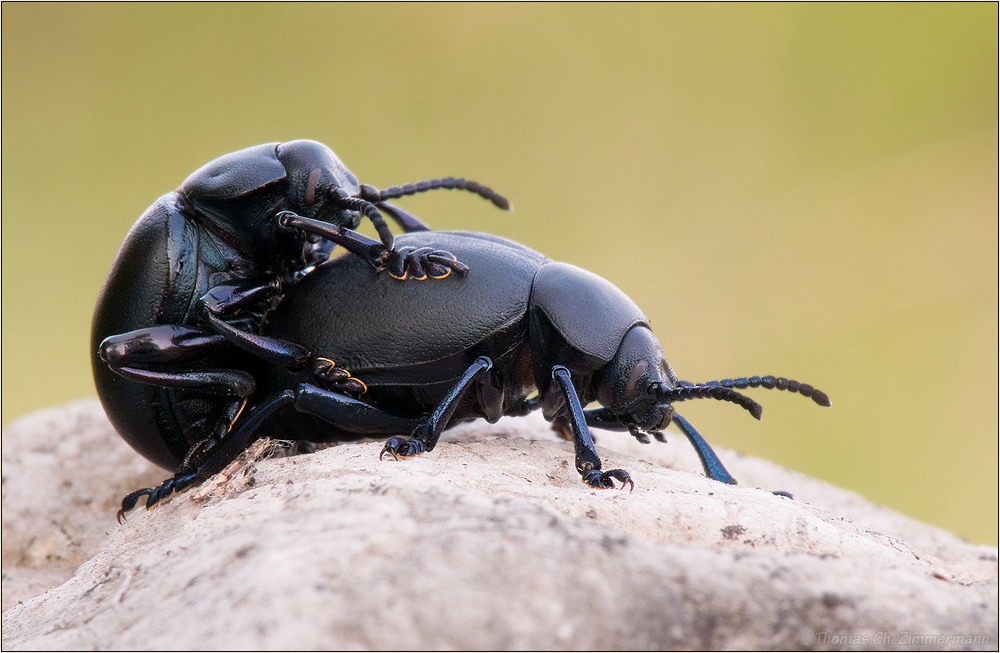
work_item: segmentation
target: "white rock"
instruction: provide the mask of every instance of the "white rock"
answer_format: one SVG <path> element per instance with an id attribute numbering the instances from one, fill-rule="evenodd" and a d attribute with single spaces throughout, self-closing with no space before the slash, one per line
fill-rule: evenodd
<path id="1" fill-rule="evenodd" d="M 409 461 L 379 461 L 380 443 L 345 444 L 305 456 L 261 461 L 210 492 L 189 491 L 148 512 L 137 510 L 121 528 L 113 518 L 122 495 L 166 476 L 130 451 L 112 431 L 94 399 L 27 416 L 3 433 L 3 648 L 379 649 L 902 648 L 997 649 L 997 553 L 776 465 L 722 450 L 717 453 L 744 486 L 728 487 L 698 474 L 697 458 L 681 436 L 643 447 L 626 435 L 599 435 L 604 469 L 627 468 L 636 482 L 635 491 L 598 491 L 583 486 L 572 464 L 572 445 L 555 437 L 539 417 L 474 424 L 450 431 L 434 451 Z M 792 491 L 797 500 L 779 497 L 757 487 Z"/>

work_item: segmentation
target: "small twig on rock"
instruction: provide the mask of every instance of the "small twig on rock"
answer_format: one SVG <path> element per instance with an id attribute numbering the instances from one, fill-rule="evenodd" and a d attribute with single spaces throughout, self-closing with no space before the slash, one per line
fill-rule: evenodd
<path id="1" fill-rule="evenodd" d="M 252 485 L 257 463 L 262 460 L 268 458 L 288 445 L 285 441 L 263 438 L 256 441 L 245 451 L 225 468 L 200 486 L 191 493 L 191 500 L 198 502 L 207 502 L 213 499 L 222 499 L 234 496 Z"/>

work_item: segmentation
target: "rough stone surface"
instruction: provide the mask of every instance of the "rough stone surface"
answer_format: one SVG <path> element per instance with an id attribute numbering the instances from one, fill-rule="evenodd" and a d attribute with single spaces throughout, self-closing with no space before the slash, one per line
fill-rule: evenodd
<path id="1" fill-rule="evenodd" d="M 743 485 L 728 487 L 700 476 L 696 455 L 681 437 L 643 447 L 626 435 L 599 434 L 604 468 L 626 467 L 636 481 L 635 491 L 596 491 L 582 485 L 572 463 L 572 447 L 534 418 L 468 425 L 447 434 L 434 452 L 406 461 L 378 461 L 379 443 L 346 444 L 307 455 L 248 463 L 149 512 L 137 510 L 121 528 L 114 521 L 116 506 L 125 492 L 161 481 L 164 474 L 137 456 L 114 434 L 95 399 L 26 416 L 3 432 L 3 649 L 245 649 L 370 648 L 381 649 L 910 648 L 997 649 L 997 552 L 873 504 L 851 493 L 763 461 L 719 449 L 719 456 Z M 794 501 L 758 488 L 791 490 Z"/>

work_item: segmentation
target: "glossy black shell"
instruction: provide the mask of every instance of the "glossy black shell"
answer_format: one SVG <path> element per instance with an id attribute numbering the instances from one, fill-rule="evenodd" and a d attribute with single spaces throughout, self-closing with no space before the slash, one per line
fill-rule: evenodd
<path id="1" fill-rule="evenodd" d="M 541 373 L 540 391 L 549 385 L 548 372 L 554 364 L 585 364 L 591 371 L 611 360 L 628 328 L 647 319 L 633 302 L 609 282 L 572 265 L 552 262 L 541 254 L 518 243 L 492 235 L 472 232 L 419 232 L 399 236 L 399 246 L 445 248 L 471 267 L 465 278 L 454 275 L 442 280 L 397 280 L 374 271 L 355 257 L 339 257 L 316 268 L 284 296 L 280 305 L 263 326 L 265 334 L 302 344 L 318 356 L 329 358 L 369 386 L 361 400 L 397 417 L 418 418 L 430 413 L 479 355 L 492 359 L 491 385 L 504 395 L 499 405 L 468 392 L 454 418 L 459 421 L 479 417 L 494 421 L 502 414 L 517 414 Z M 271 420 L 269 433 L 278 437 L 326 440 L 353 437 L 289 409 Z M 265 373 L 270 393 L 311 381 L 306 373 L 295 376 L 273 367 Z"/>
<path id="2" fill-rule="evenodd" d="M 98 299 L 93 319 L 90 348 L 95 385 L 105 411 L 115 428 L 131 447 L 149 460 L 166 469 L 176 469 L 192 444 L 205 437 L 199 430 L 207 420 L 217 419 L 221 409 L 219 402 L 201 394 L 139 383 L 122 377 L 111 371 L 98 354 L 100 344 L 106 337 L 160 324 L 189 324 L 195 321 L 195 303 L 213 284 L 225 279 L 228 262 L 238 256 L 208 234 L 204 227 L 184 215 L 178 193 L 168 193 L 157 200 L 133 226 L 117 254 Z M 240 358 L 234 350 L 232 360 L 226 355 L 188 362 L 188 368 L 228 367 Z"/>
<path id="3" fill-rule="evenodd" d="M 525 319 L 535 273 L 547 260 L 543 255 L 515 242 L 487 234 L 464 232 L 421 232 L 401 235 L 397 238 L 399 247 L 431 246 L 454 253 L 459 260 L 471 262 L 467 276 L 454 275 L 438 280 L 397 280 L 384 273 L 377 273 L 357 257 L 342 255 L 318 267 L 287 294 L 265 328 L 267 334 L 291 340 L 310 349 L 314 355 L 328 357 L 358 376 L 380 369 L 412 367 L 441 361 L 473 348 L 477 344 Z"/>

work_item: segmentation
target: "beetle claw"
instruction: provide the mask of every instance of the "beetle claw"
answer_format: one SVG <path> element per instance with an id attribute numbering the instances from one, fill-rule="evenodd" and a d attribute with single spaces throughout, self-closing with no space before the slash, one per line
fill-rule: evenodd
<path id="1" fill-rule="evenodd" d="M 321 357 L 312 359 L 312 374 L 322 387 L 332 391 L 360 395 L 367 392 L 367 385 L 359 379 L 353 377 L 347 369 L 337 366 L 333 360 Z"/>
<path id="2" fill-rule="evenodd" d="M 591 487 L 599 489 L 614 489 L 614 484 L 611 479 L 613 478 L 622 483 L 621 490 L 627 485 L 630 487 L 630 493 L 634 488 L 634 483 L 631 479 L 627 471 L 622 469 L 615 469 L 602 472 L 599 470 L 589 470 L 582 475 L 582 482 Z"/>
<path id="3" fill-rule="evenodd" d="M 426 280 L 428 276 L 424 264 L 424 257 L 432 251 L 430 247 L 418 248 L 420 249 L 407 248 L 408 252 L 405 258 L 406 267 L 409 271 L 412 278 L 418 280 Z"/>
<path id="4" fill-rule="evenodd" d="M 388 440 L 380 453 L 380 460 L 384 459 L 384 454 L 389 453 L 395 461 L 401 458 L 410 458 L 424 453 L 426 449 L 421 441 L 414 439 L 410 439 L 395 437 Z"/>
<path id="5" fill-rule="evenodd" d="M 379 263 L 382 269 L 386 270 L 394 279 L 401 280 L 412 278 L 416 280 L 437 279 L 442 279 L 454 272 L 460 276 L 465 276 L 469 268 L 449 252 L 428 247 L 419 248 L 407 247 L 403 247 L 388 251 L 381 256 Z"/>
<path id="6" fill-rule="evenodd" d="M 469 267 L 457 259 L 454 255 L 447 251 L 435 250 L 426 255 L 426 261 L 429 272 L 428 273 L 432 278 L 439 279 L 447 277 L 451 272 L 455 272 L 459 276 L 463 277 L 469 272 Z"/>
<path id="7" fill-rule="evenodd" d="M 152 488 L 144 488 L 133 492 L 125 496 L 122 501 L 121 507 L 117 513 L 117 520 L 120 526 L 125 518 L 126 513 L 132 510 L 136 505 L 139 498 L 145 495 L 150 494 L 155 490 Z"/>
<path id="8" fill-rule="evenodd" d="M 128 494 L 123 498 L 121 507 L 117 513 L 117 521 L 121 525 L 128 512 L 134 509 L 139 499 L 143 496 L 147 496 L 146 509 L 151 510 L 163 499 L 167 498 L 170 494 L 183 491 L 195 483 L 199 477 L 194 473 L 179 473 L 164 481 L 155 488 L 144 488 Z"/>

